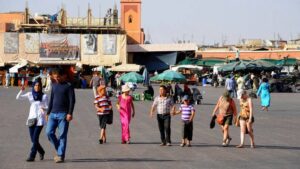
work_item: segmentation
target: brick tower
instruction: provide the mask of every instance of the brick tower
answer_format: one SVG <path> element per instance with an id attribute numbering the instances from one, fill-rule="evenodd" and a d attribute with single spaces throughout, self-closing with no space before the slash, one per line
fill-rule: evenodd
<path id="1" fill-rule="evenodd" d="M 126 31 L 127 37 L 127 43 L 130 44 L 143 44 L 144 42 L 144 33 L 142 28 L 141 27 L 141 0 L 121 0 L 121 25 L 122 29 Z"/>

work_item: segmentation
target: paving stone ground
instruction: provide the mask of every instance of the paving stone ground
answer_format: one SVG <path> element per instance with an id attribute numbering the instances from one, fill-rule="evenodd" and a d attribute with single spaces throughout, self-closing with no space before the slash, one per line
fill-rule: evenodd
<path id="1" fill-rule="evenodd" d="M 271 107 L 269 112 L 261 112 L 258 99 L 254 99 L 255 115 L 254 131 L 257 148 L 253 149 L 248 148 L 240 149 L 234 147 L 239 144 L 239 128 L 231 126 L 230 131 L 233 139 L 230 146 L 225 148 L 221 147 L 222 137 L 218 125 L 213 129 L 209 129 L 210 115 L 219 96 L 223 93 L 223 88 L 200 87 L 204 97 L 203 104 L 196 106 L 196 116 L 194 122 L 194 130 L 193 147 L 179 147 L 181 132 L 180 114 L 172 118 L 172 147 L 159 147 L 160 140 L 156 118 L 149 118 L 149 112 L 152 102 L 148 101 L 135 102 L 136 115 L 131 124 L 132 144 L 126 145 L 121 144 L 121 130 L 118 112 L 114 110 L 114 124 L 107 128 L 108 143 L 104 145 L 98 145 L 98 122 L 93 105 L 92 90 L 76 90 L 76 96 L 77 100 L 74 113 L 74 119 L 71 123 L 68 138 L 68 144 L 65 164 L 57 164 L 53 162 L 54 150 L 47 139 L 43 130 L 40 141 L 46 152 L 44 161 L 37 160 L 31 163 L 25 161 L 31 147 L 28 130 L 25 124 L 30 104 L 26 101 L 17 101 L 15 97 L 19 88 L 4 88 L 0 86 L 0 169 L 52 169 L 56 168 L 69 169 L 148 169 L 181 169 L 185 168 L 194 169 L 202 168 L 207 169 L 221 168 L 225 169 L 244 168 L 251 169 L 255 168 L 264 169 L 300 169 L 300 163 L 300 94 L 286 93 L 272 93 Z M 136 92 L 140 92 L 145 89 L 141 86 Z M 245 144 L 249 145 L 249 139 L 247 135 Z M 114 106 L 116 98 L 112 98 Z M 159 91 L 157 85 L 154 90 Z"/>

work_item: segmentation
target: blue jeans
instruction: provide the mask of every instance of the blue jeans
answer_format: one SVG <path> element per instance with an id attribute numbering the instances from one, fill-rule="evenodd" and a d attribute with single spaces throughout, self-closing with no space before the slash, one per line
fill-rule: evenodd
<path id="1" fill-rule="evenodd" d="M 33 127 L 29 127 L 29 132 L 32 144 L 31 153 L 30 151 L 30 156 L 31 158 L 35 158 L 35 157 L 38 151 L 40 155 L 41 154 L 44 154 L 45 152 L 41 145 L 40 145 L 39 141 L 39 137 L 42 130 L 43 126 L 31 126 Z"/>
<path id="2" fill-rule="evenodd" d="M 66 117 L 67 113 L 63 112 L 59 112 L 53 113 L 53 112 L 49 114 L 46 132 L 46 133 L 50 142 L 54 145 L 55 149 L 56 149 L 57 155 L 63 158 L 65 157 L 65 153 L 67 144 L 67 136 L 69 124 L 69 122 L 67 122 Z M 58 139 L 55 134 L 56 128 L 58 128 Z"/>

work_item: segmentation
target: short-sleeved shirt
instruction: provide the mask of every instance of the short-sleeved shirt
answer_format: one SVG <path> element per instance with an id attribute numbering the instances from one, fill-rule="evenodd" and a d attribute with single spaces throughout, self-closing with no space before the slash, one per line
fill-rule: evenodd
<path id="1" fill-rule="evenodd" d="M 92 86 L 95 87 L 99 86 L 100 84 L 100 80 L 101 80 L 99 76 L 93 76 L 91 80 L 92 80 Z"/>
<path id="2" fill-rule="evenodd" d="M 111 107 L 111 102 L 107 96 L 99 97 L 101 96 L 96 96 L 95 101 L 94 99 L 94 104 L 97 104 L 99 108 L 100 108 L 104 107 L 104 111 L 103 112 L 99 111 L 97 111 L 97 115 L 100 115 L 109 114 L 111 110 L 110 105 Z"/>
<path id="3" fill-rule="evenodd" d="M 238 88 L 240 90 L 245 88 L 245 81 L 243 77 L 239 77 L 237 80 Z"/>
<path id="4" fill-rule="evenodd" d="M 163 97 L 157 96 L 154 100 L 153 105 L 151 106 L 157 107 L 157 114 L 170 114 L 171 109 L 174 104 L 172 99 L 169 97 Z"/>
<path id="5" fill-rule="evenodd" d="M 179 109 L 181 112 L 181 119 L 184 121 L 189 121 L 190 117 L 191 118 L 193 110 L 195 113 L 195 110 L 193 106 L 192 105 L 188 105 L 182 104 L 181 105 Z"/>

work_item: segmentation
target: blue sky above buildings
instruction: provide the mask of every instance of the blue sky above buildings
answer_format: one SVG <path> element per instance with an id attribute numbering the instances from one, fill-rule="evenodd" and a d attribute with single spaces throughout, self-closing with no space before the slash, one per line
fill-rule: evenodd
<path id="1" fill-rule="evenodd" d="M 180 40 L 191 41 L 200 44 L 210 44 L 219 43 L 232 44 L 237 43 L 243 38 L 253 39 L 257 38 L 264 39 L 277 39 L 281 37 L 283 39 L 293 39 L 300 38 L 300 0 L 208 0 L 142 0 L 142 25 L 147 36 L 146 39 L 152 41 L 152 43 L 172 43 Z M 57 12 L 63 3 L 67 10 L 68 16 L 78 17 L 78 15 L 85 18 L 89 2 L 95 17 L 104 16 L 108 8 L 113 8 L 115 1 L 119 9 L 119 0 L 28 0 L 29 7 L 32 14 L 53 14 Z M 23 11 L 25 7 L 25 0 L 0 0 L 0 12 L 17 11 Z"/>

